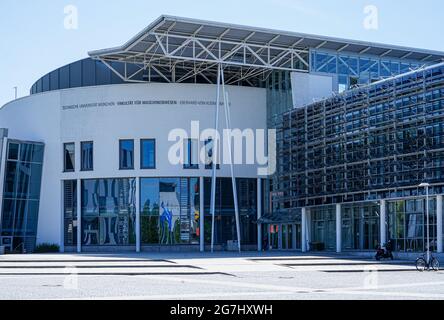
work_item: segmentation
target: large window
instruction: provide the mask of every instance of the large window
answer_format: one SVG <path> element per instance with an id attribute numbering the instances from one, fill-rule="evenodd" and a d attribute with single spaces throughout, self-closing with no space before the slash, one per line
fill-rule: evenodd
<path id="1" fill-rule="evenodd" d="M 92 171 L 93 169 L 93 142 L 89 141 L 90 142 L 81 142 L 81 170 L 84 171 Z"/>
<path id="2" fill-rule="evenodd" d="M 143 139 L 140 144 L 141 148 L 141 166 L 140 164 L 141 169 L 155 169 L 156 167 L 156 143 L 154 139 Z"/>
<path id="3" fill-rule="evenodd" d="M 394 201 L 388 203 L 388 239 L 392 241 L 393 247 L 395 251 L 420 252 L 425 251 L 427 246 L 426 239 L 426 203 L 425 199 Z M 436 250 L 437 229 L 436 210 L 436 199 L 431 199 L 429 205 L 430 248 Z"/>
<path id="4" fill-rule="evenodd" d="M 200 204 L 199 182 L 199 178 L 143 178 L 140 182 L 141 234 L 141 240 L 143 244 L 160 244 L 164 245 L 185 244 L 199 244 L 199 221 L 200 213 L 199 202 Z"/>
<path id="5" fill-rule="evenodd" d="M 135 205 L 136 179 L 95 179 L 95 180 L 82 180 L 82 244 L 86 246 L 99 245 L 130 245 L 135 244 Z"/>
<path id="6" fill-rule="evenodd" d="M 227 241 L 237 239 L 237 235 L 235 214 L 233 196 L 232 182 L 230 178 L 217 178 L 216 183 L 215 229 L 215 243 L 219 245 L 227 245 Z M 257 219 L 257 179 L 236 178 L 236 182 L 238 193 L 238 200 L 240 219 L 241 243 L 244 245 L 253 245 L 257 244 L 257 224 L 255 223 Z M 211 241 L 212 217 L 210 213 L 211 195 L 211 178 L 205 178 L 205 191 L 204 195 L 205 211 L 205 240 L 207 244 Z"/>
<path id="7" fill-rule="evenodd" d="M 119 143 L 119 166 L 120 170 L 129 170 L 134 169 L 134 140 L 120 140 Z"/>
<path id="8" fill-rule="evenodd" d="M 75 144 L 73 143 L 65 143 L 64 146 L 64 171 L 67 172 L 71 172 L 75 171 Z"/>
<path id="9" fill-rule="evenodd" d="M 380 209 L 378 204 L 368 203 L 361 203 L 359 204 L 349 204 L 343 205 L 341 219 L 342 217 L 342 249 L 347 250 L 374 250 L 380 243 L 380 237 L 379 233 L 380 229 L 380 222 L 379 213 Z"/>
<path id="10" fill-rule="evenodd" d="M 32 252 L 35 246 L 37 229 L 42 172 L 44 145 L 37 143 L 25 143 L 12 141 L 7 144 L 7 154 L 5 166 L 5 176 L 3 194 L 3 204 L 1 218 L 1 231 L 0 235 L 4 244 L 11 250 L 16 250 L 20 251 L 24 249 L 28 252 Z"/>

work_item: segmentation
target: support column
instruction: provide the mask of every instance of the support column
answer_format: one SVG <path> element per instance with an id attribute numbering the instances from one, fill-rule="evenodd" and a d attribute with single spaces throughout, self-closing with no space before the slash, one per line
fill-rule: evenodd
<path id="1" fill-rule="evenodd" d="M 302 208 L 301 223 L 301 246 L 302 252 L 307 252 L 307 213 L 306 208 Z"/>
<path id="2" fill-rule="evenodd" d="M 258 177 L 257 182 L 257 220 L 261 219 L 262 215 L 262 179 Z M 258 222 L 257 227 L 257 247 L 259 252 L 263 251 L 262 250 L 262 224 Z"/>
<path id="3" fill-rule="evenodd" d="M 204 219 L 205 215 L 204 200 L 204 177 L 200 177 L 199 183 L 200 199 L 199 216 L 199 220 L 200 228 L 199 226 L 200 238 L 200 252 L 204 252 L 205 250 L 205 240 Z"/>
<path id="4" fill-rule="evenodd" d="M 336 204 L 336 252 L 339 253 L 342 251 L 342 225 L 341 208 L 341 204 Z"/>
<path id="5" fill-rule="evenodd" d="M 77 196 L 77 252 L 80 253 L 82 252 L 82 217 L 81 213 L 82 209 L 81 204 L 81 179 L 77 179 L 77 184 L 76 188 Z"/>
<path id="6" fill-rule="evenodd" d="M 437 215 L 437 252 L 442 254 L 443 250 L 443 195 L 438 195 L 437 198 L 437 211 L 436 209 Z"/>
<path id="7" fill-rule="evenodd" d="M 387 234 L 386 225 L 386 200 L 381 200 L 380 203 L 380 238 L 382 247 L 387 241 L 387 237 L 386 239 Z"/>
<path id="8" fill-rule="evenodd" d="M 136 219 L 136 224 L 135 228 L 136 234 L 136 251 L 138 254 L 141 250 L 141 233 L 140 212 L 140 179 L 136 177 L 136 186 L 135 207 L 136 213 L 135 211 Z"/>

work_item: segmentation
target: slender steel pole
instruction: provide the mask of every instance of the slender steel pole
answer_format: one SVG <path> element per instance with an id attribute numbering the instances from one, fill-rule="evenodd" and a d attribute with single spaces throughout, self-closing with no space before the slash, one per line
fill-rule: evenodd
<path id="1" fill-rule="evenodd" d="M 232 156 L 231 143 L 231 136 L 227 136 L 228 149 L 229 158 L 232 182 L 233 195 L 235 211 L 236 229 L 237 233 L 238 247 L 239 252 L 241 252 L 241 243 L 240 224 L 238 202 L 236 181 L 234 172 L 234 168 Z M 229 106 L 229 101 L 228 94 L 225 89 L 225 85 L 224 74 L 223 69 L 221 73 L 223 95 L 226 126 L 227 129 L 231 129 L 231 116 Z"/>
<path id="2" fill-rule="evenodd" d="M 212 219 L 211 242 L 211 252 L 214 252 L 214 241 L 215 221 L 215 217 L 216 183 L 216 176 L 218 148 L 218 130 L 219 118 L 220 96 L 220 83 L 221 69 L 221 65 L 218 65 L 217 86 L 216 108 L 215 123 L 214 128 L 215 128 L 213 140 L 212 161 L 212 175 L 211 198 L 211 213 Z"/>

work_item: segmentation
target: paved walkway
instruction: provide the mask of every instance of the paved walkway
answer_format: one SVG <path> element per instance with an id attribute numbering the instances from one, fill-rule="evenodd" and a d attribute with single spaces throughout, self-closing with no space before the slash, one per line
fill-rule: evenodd
<path id="1" fill-rule="evenodd" d="M 12 255 L 0 256 L 0 299 L 444 299 L 444 272 L 417 272 L 412 261 L 388 261 L 378 262 L 363 257 L 317 254 L 302 255 L 279 252 L 255 253 L 201 253 L 109 254 L 92 254 Z"/>

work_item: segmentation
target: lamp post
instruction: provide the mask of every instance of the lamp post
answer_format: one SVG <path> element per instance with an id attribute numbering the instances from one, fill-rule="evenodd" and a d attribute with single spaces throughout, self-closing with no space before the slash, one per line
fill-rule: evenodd
<path id="1" fill-rule="evenodd" d="M 428 183 L 422 183 L 418 186 L 420 187 L 424 187 L 426 191 L 426 229 L 427 227 L 426 235 L 427 251 L 427 256 L 426 261 L 427 259 L 427 264 L 429 264 L 430 258 L 430 249 L 429 230 L 429 190 L 430 184 Z"/>

